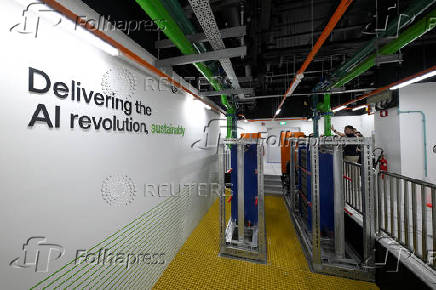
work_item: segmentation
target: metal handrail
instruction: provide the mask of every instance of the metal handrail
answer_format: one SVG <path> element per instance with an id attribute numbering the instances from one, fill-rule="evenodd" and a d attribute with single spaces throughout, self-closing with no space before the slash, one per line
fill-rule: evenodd
<path id="1" fill-rule="evenodd" d="M 361 190 L 361 170 L 362 164 L 346 161 L 344 161 L 344 170 L 343 168 L 344 176 L 343 184 L 344 190 L 344 199 L 345 203 L 358 212 L 362 214 L 363 202 L 362 198 L 363 198 Z"/>
<path id="2" fill-rule="evenodd" d="M 417 184 L 424 185 L 431 188 L 435 188 L 436 190 L 436 185 L 425 181 L 412 178 L 395 173 L 385 171 L 381 170 L 380 173 L 383 174 L 398 178 L 406 180 L 417 183 Z"/>

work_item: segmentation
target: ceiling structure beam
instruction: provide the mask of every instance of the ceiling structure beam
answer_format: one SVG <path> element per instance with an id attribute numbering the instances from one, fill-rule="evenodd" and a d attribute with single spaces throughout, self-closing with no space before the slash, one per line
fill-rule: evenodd
<path id="1" fill-rule="evenodd" d="M 254 89 L 252 88 L 240 88 L 238 89 L 227 89 L 220 91 L 214 91 L 202 92 L 201 91 L 200 96 L 204 97 L 208 97 L 213 96 L 225 94 L 228 95 L 232 95 L 247 94 L 254 95 Z"/>
<path id="2" fill-rule="evenodd" d="M 208 52 L 200 54 L 196 54 L 184 55 L 177 57 L 168 58 L 156 61 L 156 66 L 161 67 L 169 67 L 179 65 L 184 65 L 214 60 L 229 59 L 229 58 L 245 56 L 247 53 L 247 49 L 246 45 L 241 47 L 222 49 Z"/>
<path id="3" fill-rule="evenodd" d="M 220 30 L 221 37 L 224 39 L 228 38 L 237 37 L 237 38 L 241 37 L 246 36 L 247 32 L 246 26 L 235 26 L 237 27 L 233 27 Z M 199 43 L 208 42 L 207 36 L 203 33 L 198 33 L 196 34 L 188 35 L 186 36 L 188 40 L 194 43 Z M 159 49 L 175 47 L 175 44 L 168 39 L 157 41 L 155 43 L 155 48 Z"/>
<path id="4" fill-rule="evenodd" d="M 298 93 L 293 94 L 293 96 L 302 96 L 319 95 L 330 94 L 334 95 L 351 93 L 355 93 L 368 92 L 374 90 L 374 88 L 362 88 L 360 89 L 355 89 L 339 91 L 316 92 Z M 283 95 L 281 94 L 276 94 L 272 95 L 268 95 L 260 96 L 248 97 L 241 99 L 244 100 L 265 99 L 270 98 L 276 98 L 283 97 Z"/>

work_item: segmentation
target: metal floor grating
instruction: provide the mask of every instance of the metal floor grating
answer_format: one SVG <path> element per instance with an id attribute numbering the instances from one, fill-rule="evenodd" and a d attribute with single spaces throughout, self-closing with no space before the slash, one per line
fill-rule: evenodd
<path id="1" fill-rule="evenodd" d="M 376 284 L 329 276 L 321 275 L 310 272 L 297 236 L 282 198 L 268 195 L 265 200 L 268 264 L 265 265 L 218 257 L 219 247 L 219 209 L 217 201 L 212 207 L 191 235 L 155 285 L 154 289 L 301 289 L 377 289 Z"/>

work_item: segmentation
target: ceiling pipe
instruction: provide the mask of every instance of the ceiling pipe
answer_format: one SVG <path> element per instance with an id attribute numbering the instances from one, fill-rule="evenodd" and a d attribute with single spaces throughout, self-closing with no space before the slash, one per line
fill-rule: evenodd
<path id="1" fill-rule="evenodd" d="M 364 100 L 370 97 L 378 94 L 388 90 L 402 83 L 424 75 L 430 72 L 435 71 L 436 71 L 436 65 L 424 70 L 419 72 L 413 75 L 409 76 L 385 86 L 374 90 L 357 98 L 344 103 L 333 108 L 333 110 L 343 106 L 347 106 L 351 104 L 355 103 L 359 101 Z"/>
<path id="2" fill-rule="evenodd" d="M 376 32 L 380 38 L 391 37 L 396 37 L 401 29 L 412 23 L 415 19 L 415 18 L 421 14 L 428 8 L 433 4 L 436 3 L 436 0 L 415 0 L 408 8 L 408 9 L 399 15 L 392 21 L 388 25 L 386 30 Z M 372 38 L 366 45 L 359 49 L 356 54 L 337 69 L 332 76 L 332 78 L 341 78 L 347 74 L 352 68 L 375 50 L 377 45 L 377 37 Z"/>
<path id="3" fill-rule="evenodd" d="M 341 2 L 327 24 L 322 33 L 301 67 L 298 71 L 292 82 L 290 86 L 284 95 L 283 98 L 273 119 L 275 119 L 282 107 L 285 101 L 288 96 L 292 95 L 298 85 L 304 77 L 304 73 L 307 68 L 314 58 L 324 43 L 335 27 L 352 2 L 354 0 L 341 0 Z"/>
<path id="4" fill-rule="evenodd" d="M 361 89 L 354 89 L 341 91 L 325 92 L 302 93 L 294 93 L 293 96 L 303 96 L 322 95 L 329 94 L 333 95 L 340 94 L 352 93 L 365 92 L 370 91 L 375 89 L 373 88 L 363 88 Z M 240 101 L 249 100 L 261 99 L 270 98 L 276 98 L 284 96 L 282 95 L 263 95 L 265 96 L 246 97 L 240 100 Z"/>
<path id="5" fill-rule="evenodd" d="M 192 44 L 180 29 L 176 22 L 162 4 L 160 0 L 135 0 L 141 7 L 159 27 L 164 33 L 176 46 L 183 54 L 193 54 L 197 53 Z M 208 67 L 203 63 L 195 63 L 194 65 L 203 75 L 209 82 L 215 90 L 220 91 L 224 88 L 216 79 Z M 233 118 L 232 116 L 235 112 L 235 107 L 229 103 L 226 95 L 221 95 L 221 102 L 227 109 L 227 136 L 230 137 L 233 131 Z"/>
<path id="6" fill-rule="evenodd" d="M 174 79 L 170 76 L 139 56 L 135 53 L 126 47 L 103 32 L 102 30 L 98 29 L 88 21 L 83 20 L 80 16 L 76 14 L 61 4 L 54 0 L 41 0 L 41 2 L 49 6 L 50 8 L 64 16 L 71 21 L 77 23 L 86 30 L 105 42 L 118 49 L 122 54 L 135 63 L 151 72 L 157 76 L 166 79 L 169 83 L 191 95 L 205 104 L 210 106 L 215 111 L 219 113 L 226 114 L 222 109 L 213 104 L 211 104 L 206 101 L 197 94 L 192 91 Z"/>
<path id="7" fill-rule="evenodd" d="M 415 24 L 411 26 L 402 33 L 395 39 L 381 48 L 379 49 L 378 53 L 382 55 L 388 55 L 393 54 L 399 51 L 399 50 L 431 30 L 436 26 L 436 9 L 433 9 L 424 17 Z M 367 71 L 376 64 L 376 58 L 378 54 L 374 53 L 366 58 L 362 63 L 357 66 L 350 72 L 331 86 L 332 87 L 343 87 L 347 83 Z"/>

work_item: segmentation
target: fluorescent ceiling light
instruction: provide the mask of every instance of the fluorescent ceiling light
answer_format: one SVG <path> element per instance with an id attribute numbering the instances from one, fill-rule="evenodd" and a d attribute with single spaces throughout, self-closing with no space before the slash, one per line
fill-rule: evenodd
<path id="1" fill-rule="evenodd" d="M 367 105 L 362 105 L 360 106 L 355 107 L 351 110 L 353 111 L 357 111 L 367 107 Z"/>
<path id="2" fill-rule="evenodd" d="M 402 88 L 407 86 L 413 83 L 419 82 L 427 78 L 429 78 L 435 76 L 436 76 L 436 71 L 431 71 L 421 76 L 413 78 L 413 79 L 403 82 L 397 85 L 390 88 L 390 90 L 394 90 Z"/>
<path id="3" fill-rule="evenodd" d="M 341 106 L 337 108 L 333 109 L 333 112 L 337 112 L 342 110 L 348 107 L 344 105 L 342 106 Z"/>

